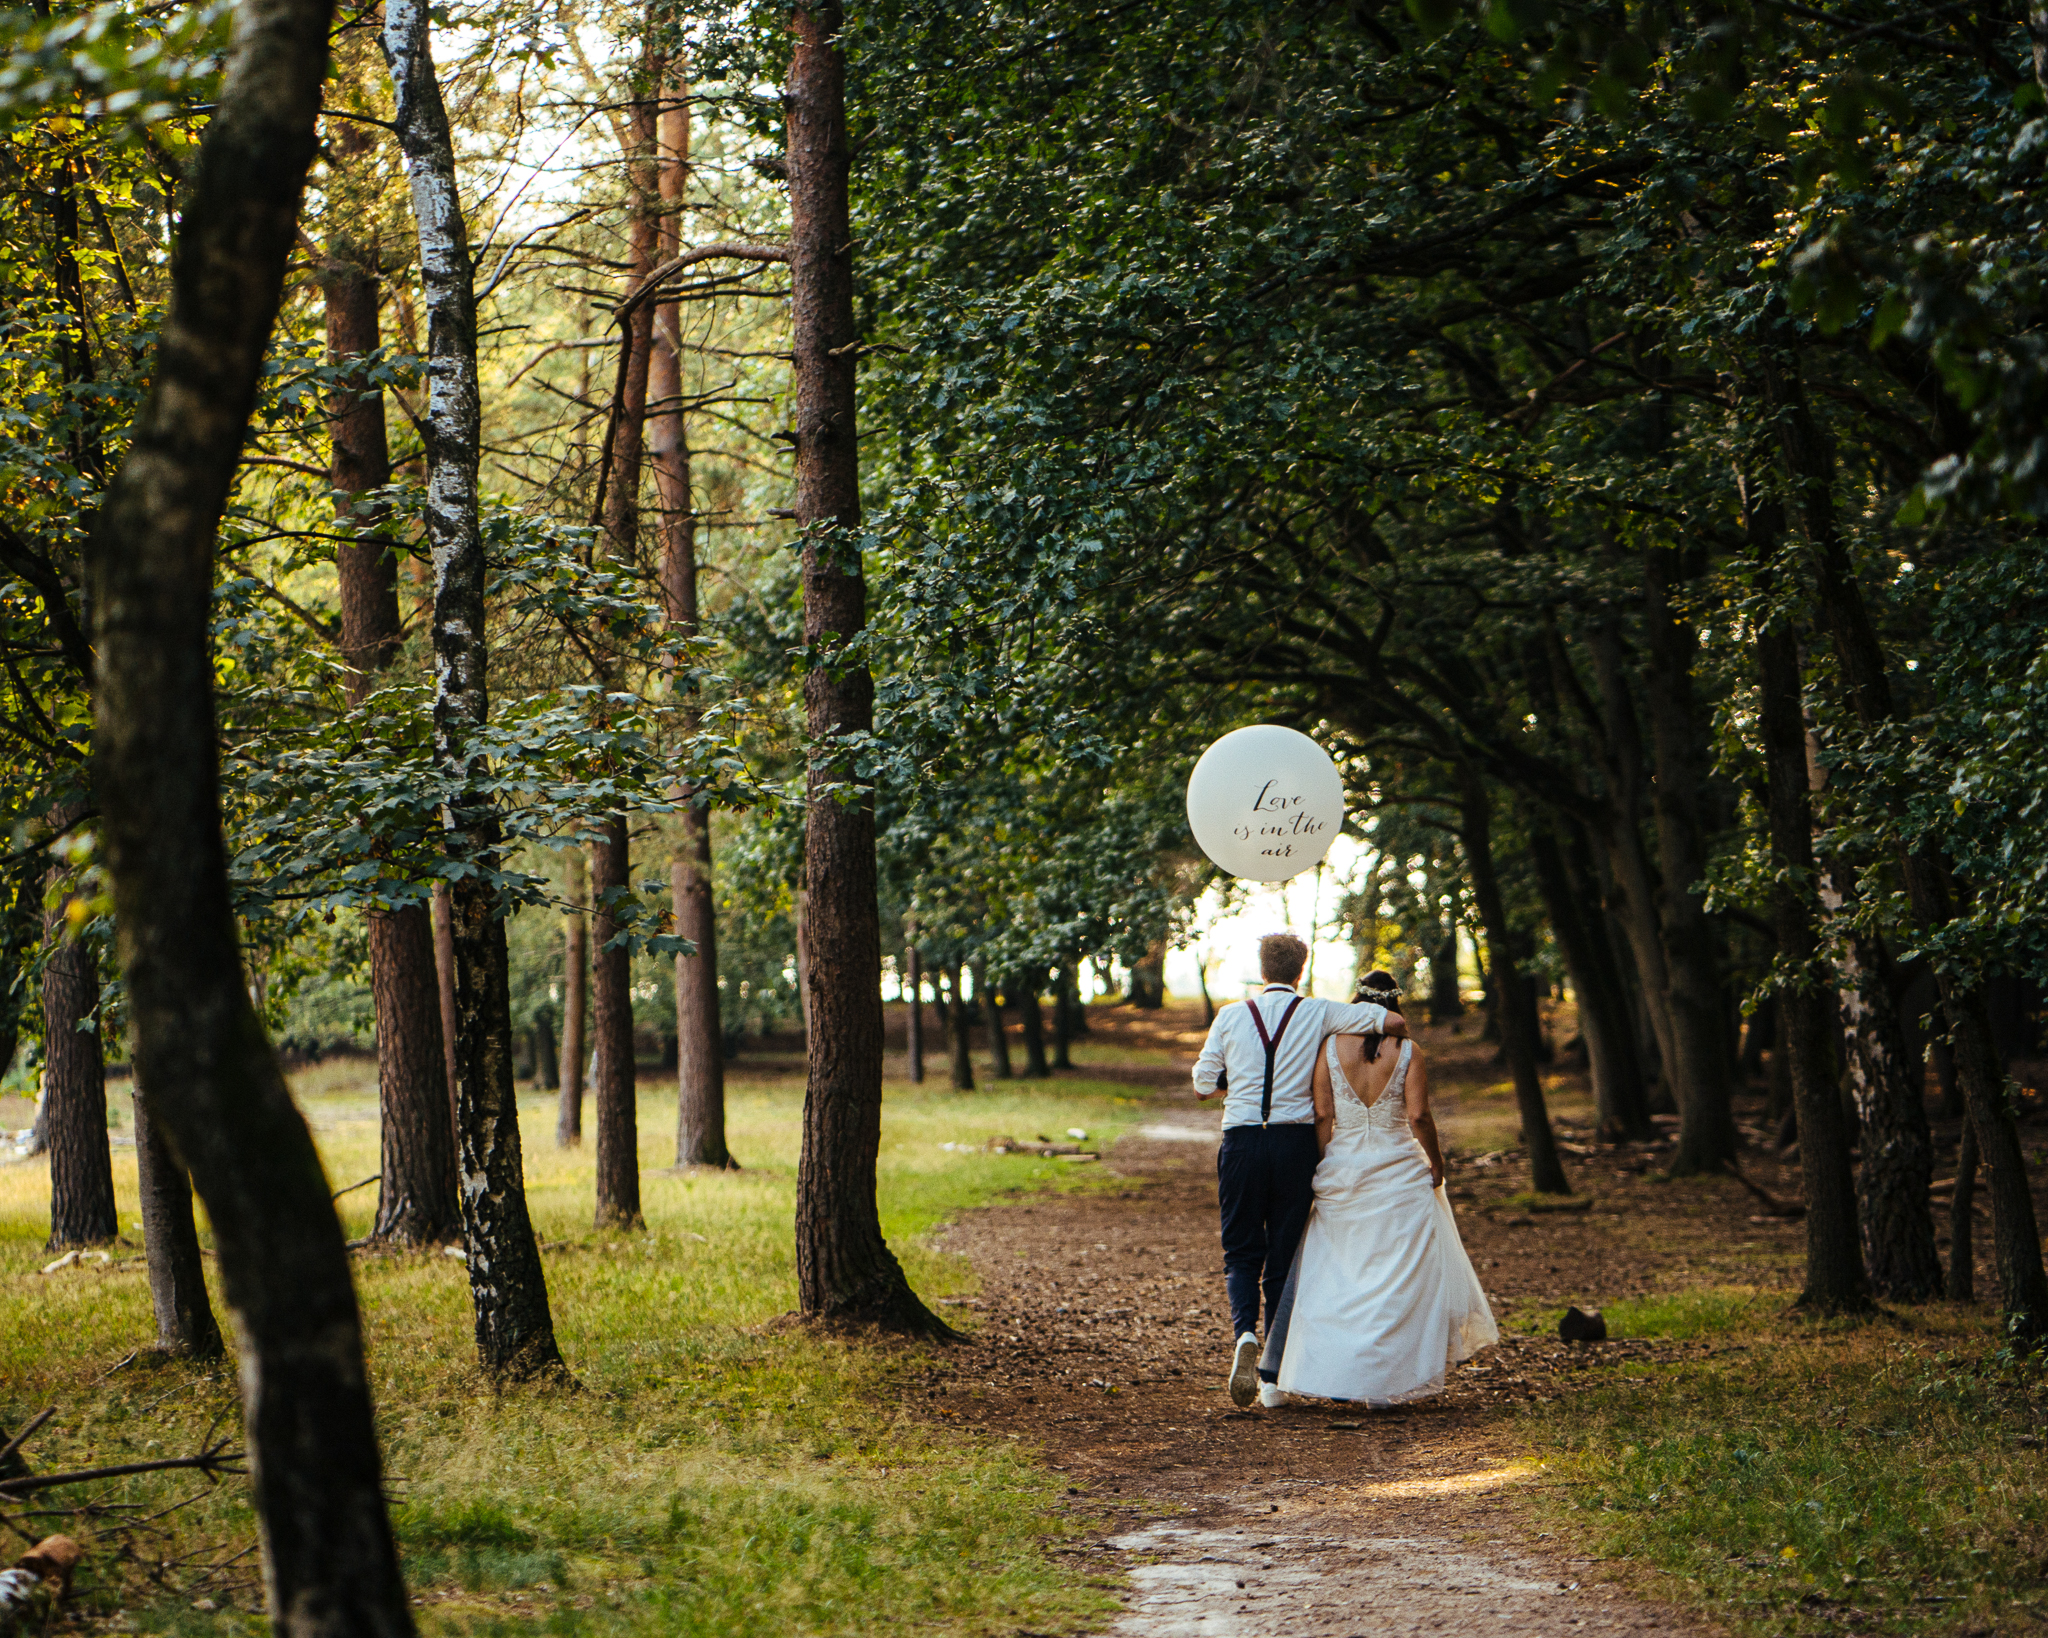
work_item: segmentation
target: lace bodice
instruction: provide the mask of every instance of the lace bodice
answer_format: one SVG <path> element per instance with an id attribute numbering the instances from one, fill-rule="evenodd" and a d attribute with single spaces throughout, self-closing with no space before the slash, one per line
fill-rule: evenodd
<path id="1" fill-rule="evenodd" d="M 1326 1053 L 1334 1097 L 1335 1125 L 1338 1134 L 1356 1132 L 1375 1138 L 1401 1140 L 1413 1137 L 1405 1110 L 1405 1081 L 1413 1050 L 1413 1040 L 1402 1039 L 1395 1068 L 1382 1092 L 1371 1105 L 1366 1104 L 1350 1084 L 1340 1064 L 1335 1035 L 1326 1041 Z"/>

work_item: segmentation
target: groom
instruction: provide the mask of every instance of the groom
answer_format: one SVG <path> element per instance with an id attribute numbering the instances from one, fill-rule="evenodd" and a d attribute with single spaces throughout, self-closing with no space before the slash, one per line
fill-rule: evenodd
<path id="1" fill-rule="evenodd" d="M 1284 1402 L 1271 1373 L 1258 1369 L 1261 1284 L 1270 1325 L 1313 1204 L 1312 1181 L 1318 1162 L 1311 1083 L 1318 1050 L 1328 1034 L 1408 1034 L 1404 1019 L 1377 1004 L 1340 1004 L 1303 996 L 1294 988 L 1307 958 L 1306 944 L 1291 932 L 1262 937 L 1259 951 L 1264 990 L 1217 1014 L 1192 1074 L 1198 1097 L 1226 1093 L 1218 1171 L 1226 1284 L 1235 1338 L 1229 1381 L 1231 1399 L 1242 1408 L 1256 1396 L 1268 1408 Z"/>

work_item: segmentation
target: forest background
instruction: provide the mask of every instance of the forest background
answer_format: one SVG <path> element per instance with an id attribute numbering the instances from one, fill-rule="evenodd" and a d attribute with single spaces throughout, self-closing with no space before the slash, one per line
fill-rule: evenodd
<path id="1" fill-rule="evenodd" d="M 1675 1115 L 1679 1175 L 1740 1167 L 1733 1096 L 1764 1059 L 1805 1180 L 1806 1302 L 1829 1313 L 1961 1292 L 1935 1253 L 1928 1074 L 1991 1198 L 1999 1307 L 2020 1346 L 2048 1330 L 2048 1290 L 2020 1135 L 2044 969 L 2041 227 L 2048 19 L 1976 8 L 1273 6 L 492 9 L 337 14 L 313 168 L 211 562 L 209 759 L 217 759 L 234 927 L 263 1024 L 303 1052 L 374 1034 L 383 1096 L 378 1242 L 469 1245 L 482 1364 L 531 1375 L 554 1353 L 532 1254 L 494 1289 L 476 1248 L 531 1245 L 494 1085 L 559 1068 L 565 1145 L 595 1096 L 597 1221 L 639 1222 L 635 1041 L 674 1055 L 678 1165 L 728 1165 L 720 1064 L 743 1032 L 809 1023 L 817 1146 L 863 1144 L 827 1119 L 847 984 L 880 1000 L 840 909 L 863 894 L 894 974 L 944 1002 L 956 1086 L 977 1012 L 1017 1018 L 1027 1073 L 1049 1067 L 1084 1024 L 1083 963 L 1144 1007 L 1208 877 L 1179 819 L 1183 771 L 1215 734 L 1252 719 L 1294 722 L 1337 751 L 1375 865 L 1344 909 L 1366 956 L 1425 973 L 1449 1013 L 1463 928 L 1514 1085 L 1536 1190 L 1572 1187 L 1544 1105 L 1539 988 L 1569 984 L 1605 1135 L 1638 1140 Z M 194 220 L 236 10 L 96 7 L 9 19 L 3 590 L 8 1062 L 40 1090 L 56 1249 L 114 1234 L 104 1075 L 148 1012 L 123 981 L 108 717 L 91 551 L 161 368 L 181 220 Z M 204 1346 L 184 1137 L 137 1123 L 146 1217 L 168 1236 L 157 1315 L 167 1344 Z M 823 1185 L 798 1227 L 807 1308 L 927 1325 L 879 1239 L 835 1275 Z M 844 75 L 842 239 L 796 170 L 806 49 Z M 845 324 L 807 355 L 805 244 L 843 261 Z M 466 1219 L 452 1179 L 475 1160 L 503 1219 Z M 869 822 L 874 883 L 818 863 Z M 850 439 L 821 467 L 858 378 L 858 491 Z"/>

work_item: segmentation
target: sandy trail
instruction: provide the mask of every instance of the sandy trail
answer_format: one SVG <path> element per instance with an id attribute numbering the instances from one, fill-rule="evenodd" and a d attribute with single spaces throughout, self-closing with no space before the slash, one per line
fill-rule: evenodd
<path id="1" fill-rule="evenodd" d="M 1127 1522 L 1075 1551 L 1125 1580 L 1127 1608 L 1106 1630 L 1117 1638 L 1294 1638 L 1516 1632 L 1519 1638 L 1710 1631 L 1691 1618 L 1594 1580 L 1592 1561 L 1567 1558 L 1544 1534 L 1530 1534 L 1508 1492 L 1535 1478 L 1502 1431 L 1512 1405 L 1553 1391 L 1557 1372 L 1620 1362 L 1634 1344 L 1572 1355 L 1554 1341 L 1515 1337 L 1455 1374 L 1444 1398 L 1379 1414 L 1328 1405 L 1236 1411 L 1221 1383 L 1228 1335 L 1214 1197 L 1215 1115 L 1177 1097 L 1164 1074 L 1142 1125 L 1104 1159 L 1122 1186 L 1098 1193 L 1033 1198 L 971 1214 L 946 1231 L 942 1244 L 973 1259 L 981 1278 L 972 1343 L 947 1353 L 923 1385 L 934 1416 L 1037 1443 L 1077 1496 Z M 1572 1298 L 1555 1271 L 1592 1291 L 1632 1288 L 1656 1268 L 1655 1252 L 1618 1244 L 1599 1219 L 1543 1220 L 1461 1206 L 1465 1234 L 1491 1294 Z"/>

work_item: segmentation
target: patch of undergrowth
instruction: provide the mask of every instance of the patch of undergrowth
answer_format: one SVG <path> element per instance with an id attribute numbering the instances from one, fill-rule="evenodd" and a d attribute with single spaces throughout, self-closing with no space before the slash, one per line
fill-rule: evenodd
<path id="1" fill-rule="evenodd" d="M 938 1428 L 909 1411 L 908 1386 L 930 1349 L 820 1335 L 776 1322 L 795 1306 L 791 1221 L 801 1089 L 734 1089 L 727 1126 L 744 1171 L 666 1175 L 672 1100 L 642 1099 L 644 1234 L 591 1231 L 590 1152 L 553 1148 L 549 1106 L 523 1098 L 529 1197 L 542 1238 L 555 1324 L 580 1390 L 493 1389 L 473 1372 L 466 1273 L 459 1260 L 437 1255 L 362 1256 L 356 1263 L 397 1536 L 424 1633 L 670 1635 L 1061 1632 L 1081 1628 L 1111 1605 L 1101 1589 L 1044 1547 L 1069 1530 L 1056 1477 L 1001 1443 Z M 194 1449 L 212 1419 L 237 1415 L 232 1366 L 115 1364 L 153 1333 L 139 1260 L 43 1274 L 47 1174 L 0 1170 L 0 1426 L 53 1403 L 59 1416 L 30 1446 L 39 1468 L 130 1461 Z M 1084 1128 L 1111 1137 L 1133 1107 L 1114 1087 L 1065 1083 L 969 1097 L 890 1086 L 878 1190 L 886 1234 L 928 1300 L 970 1291 L 972 1271 L 928 1243 L 929 1229 L 960 1211 L 1016 1191 L 1110 1187 L 1101 1170 L 982 1150 L 989 1135 Z M 159 1633 L 258 1633 L 247 1486 L 145 1474 L 96 1488 L 98 1498 L 145 1514 L 193 1497 L 123 1559 L 115 1537 L 90 1554 L 78 1591 L 81 1611 Z M 377 1170 L 374 1069 L 363 1086 L 321 1085 L 305 1100 L 332 1175 L 348 1182 Z M 135 1213 L 132 1152 L 116 1151 L 123 1230 Z M 341 1202 L 349 1233 L 364 1233 L 376 1201 L 370 1189 Z M 205 1566 L 239 1552 L 232 1569 L 209 1578 Z"/>
<path id="2" fill-rule="evenodd" d="M 1541 1494 L 1562 1528 L 1600 1554 L 1649 1564 L 1672 1578 L 1674 1595 L 1703 1606 L 1738 1633 L 1852 1631 L 1908 1634 L 1965 1631 L 2022 1613 L 2048 1619 L 2042 1564 L 2048 1551 L 2048 1367 L 2012 1355 L 1983 1316 L 1935 1306 L 1907 1320 L 1816 1327 L 1784 1314 L 1780 1294 L 1703 1291 L 1610 1307 L 1626 1334 L 1716 1339 L 1718 1346 L 1577 1376 L 1572 1392 L 1526 1417 L 1522 1429 L 1561 1486 Z"/>

